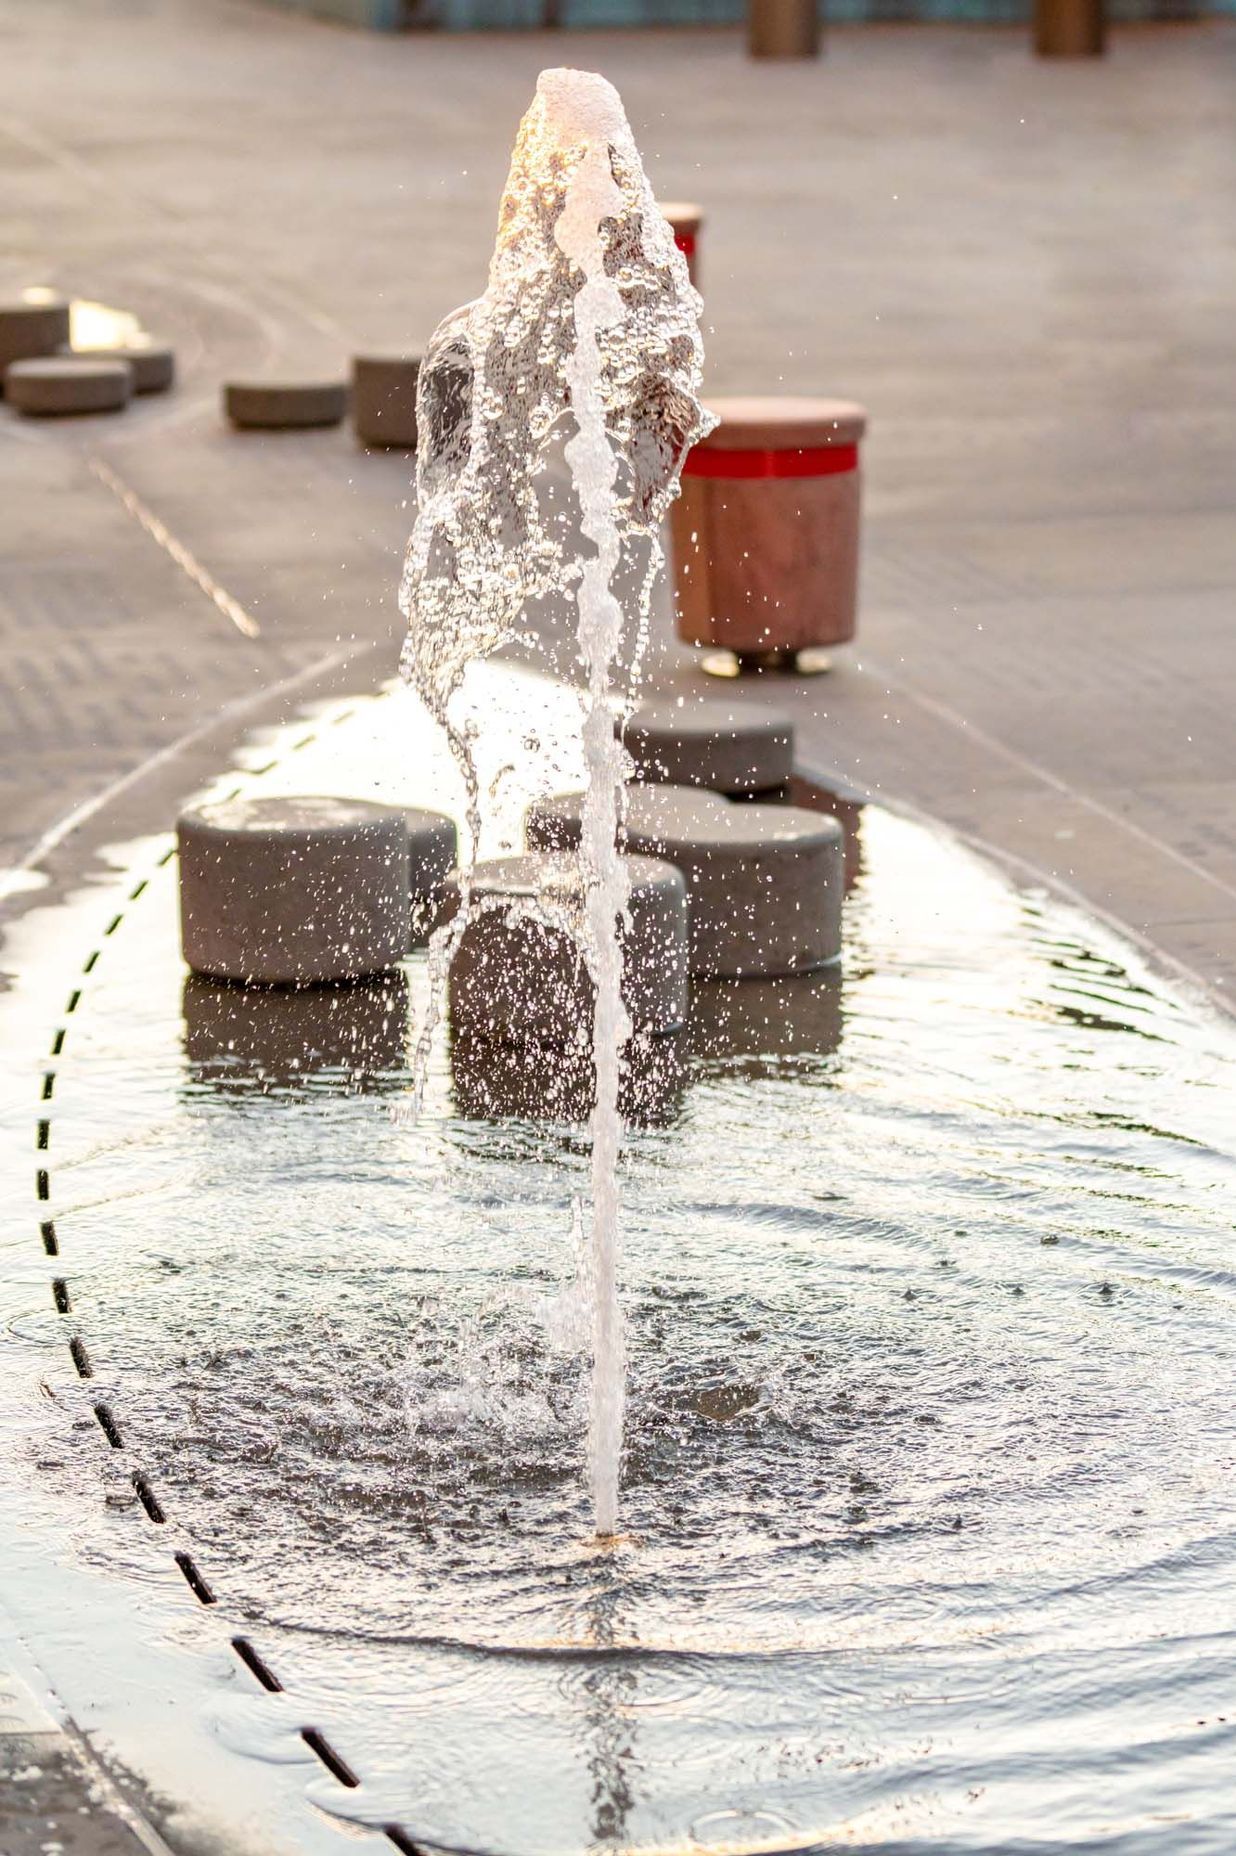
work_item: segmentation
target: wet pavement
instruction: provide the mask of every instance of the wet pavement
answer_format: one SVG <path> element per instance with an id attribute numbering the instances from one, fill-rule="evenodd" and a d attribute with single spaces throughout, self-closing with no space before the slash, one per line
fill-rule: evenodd
<path id="1" fill-rule="evenodd" d="M 512 132 L 541 65 L 569 56 L 615 79 L 662 192 L 703 198 L 709 381 L 718 392 L 777 387 L 853 394 L 871 407 L 861 643 L 826 682 L 787 688 L 808 765 L 929 813 L 1088 900 L 1222 996 L 1236 981 L 1236 733 L 1230 726 L 1236 412 L 1215 386 L 1232 372 L 1236 257 L 1220 236 L 1234 175 L 1229 110 L 1236 32 L 1233 22 L 1119 29 L 1101 65 L 1034 65 L 1021 30 L 837 30 L 820 65 L 749 67 L 731 32 L 372 38 L 226 0 L 0 2 L 5 287 L 40 281 L 130 308 L 178 347 L 181 387 L 118 418 L 43 429 L 4 419 L 0 452 L 6 555 L 0 598 L 0 704 L 9 752 L 0 790 L 0 851 L 19 862 L 72 811 L 118 780 L 136 822 L 161 824 L 195 780 L 175 744 L 220 721 L 218 738 L 311 687 L 372 688 L 395 662 L 395 569 L 410 521 L 408 459 L 359 453 L 347 432 L 234 436 L 221 428 L 217 392 L 226 372 L 268 365 L 337 370 L 354 348 L 414 345 L 480 282 Z M 210 597 L 212 586 L 257 624 L 247 636 Z M 153 536 L 149 516 L 189 555 L 196 577 Z"/>

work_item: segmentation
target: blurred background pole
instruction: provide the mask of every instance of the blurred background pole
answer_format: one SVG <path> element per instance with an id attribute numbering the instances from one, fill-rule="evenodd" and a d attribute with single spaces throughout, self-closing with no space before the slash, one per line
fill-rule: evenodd
<path id="1" fill-rule="evenodd" d="M 748 49 L 751 56 L 757 58 L 805 58 L 818 56 L 820 46 L 818 0 L 748 0 Z"/>
<path id="2" fill-rule="evenodd" d="M 1105 0 L 1034 0 L 1034 36 L 1036 54 L 1045 57 L 1076 57 L 1099 56 L 1104 52 L 1106 32 Z"/>

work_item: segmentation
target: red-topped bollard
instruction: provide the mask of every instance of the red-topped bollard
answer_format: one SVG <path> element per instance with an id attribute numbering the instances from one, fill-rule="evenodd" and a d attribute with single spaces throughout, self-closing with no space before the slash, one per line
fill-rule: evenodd
<path id="1" fill-rule="evenodd" d="M 661 213 L 671 226 L 676 246 L 686 258 L 691 283 L 698 288 L 699 247 L 704 217 L 701 206 L 686 202 L 658 202 Z"/>
<path id="2" fill-rule="evenodd" d="M 672 507 L 672 536 L 679 638 L 726 655 L 705 661 L 705 668 L 730 676 L 743 669 L 791 668 L 804 672 L 828 667 L 823 650 L 851 639 L 855 634 L 860 520 L 860 443 L 866 427 L 866 411 L 854 402 L 807 398 L 722 398 L 709 403 L 720 424 L 688 454 L 682 475 L 682 494 Z"/>

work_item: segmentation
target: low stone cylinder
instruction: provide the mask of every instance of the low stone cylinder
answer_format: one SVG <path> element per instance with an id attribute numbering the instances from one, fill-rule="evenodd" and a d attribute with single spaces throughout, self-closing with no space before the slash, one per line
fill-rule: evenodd
<path id="1" fill-rule="evenodd" d="M 344 380 L 279 380 L 230 382 L 224 386 L 223 400 L 226 417 L 235 427 L 249 429 L 298 429 L 329 426 L 341 423 L 347 411 L 348 387 Z"/>
<path id="2" fill-rule="evenodd" d="M 199 974 L 271 986 L 306 985 L 357 978 L 394 968 L 405 956 L 411 939 L 408 822 L 403 810 L 350 799 L 307 797 L 233 800 L 184 813 L 178 822 L 182 943 L 186 963 Z"/>
<path id="3" fill-rule="evenodd" d="M 699 250 L 704 220 L 702 208 L 694 203 L 682 202 L 658 202 L 659 209 L 672 228 L 676 245 L 686 258 L 690 282 L 699 288 Z"/>
<path id="4" fill-rule="evenodd" d="M 462 934 L 450 970 L 450 1011 L 454 1031 L 503 1043 L 585 1053 L 590 1050 L 595 990 L 578 939 L 583 923 L 584 890 L 576 857 L 531 854 L 479 863 L 474 874 L 472 914 Z M 633 856 L 626 861 L 631 885 L 628 927 L 621 930 L 623 973 L 621 994 L 635 1030 L 661 1035 L 683 1026 L 689 1010 L 688 909 L 683 874 L 664 862 Z"/>
<path id="5" fill-rule="evenodd" d="M 61 355 L 84 361 L 109 361 L 126 363 L 132 371 L 134 392 L 138 395 L 166 391 L 173 385 L 175 374 L 175 352 L 168 346 L 149 342 L 110 348 L 95 348 L 75 349 L 67 343 L 58 350 Z"/>
<path id="6" fill-rule="evenodd" d="M 595 1069 L 590 1049 L 530 1048 L 455 1029 L 451 1047 L 453 1092 L 457 1113 L 472 1120 L 513 1119 L 586 1123 L 595 1103 Z M 619 1110 L 625 1123 L 639 1127 L 664 1126 L 673 1120 L 681 1105 L 690 1072 L 686 1031 L 672 1034 L 638 1032 L 627 1041 L 620 1058 Z"/>
<path id="7" fill-rule="evenodd" d="M 453 821 L 445 815 L 417 809 L 406 809 L 404 814 L 409 838 L 409 889 L 412 945 L 421 945 L 449 907 L 449 880 L 457 861 L 457 832 Z"/>
<path id="8" fill-rule="evenodd" d="M 622 842 L 626 852 L 664 859 L 683 872 L 690 903 L 690 965 L 692 974 L 741 978 L 809 972 L 836 960 L 841 952 L 841 914 L 845 883 L 845 846 L 842 826 L 832 817 L 793 806 L 732 803 L 710 793 L 665 786 L 628 787 L 627 816 Z M 579 842 L 582 794 L 540 803 L 529 810 L 525 828 L 530 846 L 566 850 Z"/>
<path id="9" fill-rule="evenodd" d="M 415 450 L 418 441 L 417 398 L 420 362 L 418 357 L 403 355 L 385 356 L 368 355 L 355 357 L 352 366 L 352 414 L 354 430 L 359 441 L 369 448 L 403 448 Z"/>
<path id="10" fill-rule="evenodd" d="M 741 662 L 785 659 L 801 651 L 843 643 L 855 636 L 860 526 L 859 445 L 867 424 L 864 410 L 854 402 L 788 398 L 719 399 L 709 403 L 721 423 L 687 455 L 682 477 L 682 494 L 672 505 L 671 522 L 678 633 L 683 642 L 731 650 Z"/>
<path id="11" fill-rule="evenodd" d="M 4 373 L 4 397 L 14 409 L 29 417 L 58 417 L 119 411 L 127 405 L 133 392 L 133 372 L 126 363 L 120 361 L 53 357 L 14 362 Z"/>
<path id="12" fill-rule="evenodd" d="M 41 300 L 36 297 L 32 300 L 22 299 L 0 301 L 0 378 L 13 362 L 52 356 L 70 339 L 70 307 L 67 301 L 55 297 Z"/>
<path id="13" fill-rule="evenodd" d="M 842 977 L 839 967 L 831 966 L 816 971 L 767 979 L 700 979 L 693 987 L 690 1041 L 692 1054 L 698 1061 L 751 1075 L 762 1074 L 788 1057 L 830 1057 L 840 1046 L 844 1027 Z"/>
<path id="14" fill-rule="evenodd" d="M 733 796 L 745 796 L 783 787 L 791 778 L 794 746 L 793 725 L 787 713 L 755 703 L 730 703 L 717 699 L 690 697 L 680 704 L 672 701 L 648 702 L 634 711 L 622 729 L 622 741 L 632 759 L 637 781 L 702 787 Z"/>

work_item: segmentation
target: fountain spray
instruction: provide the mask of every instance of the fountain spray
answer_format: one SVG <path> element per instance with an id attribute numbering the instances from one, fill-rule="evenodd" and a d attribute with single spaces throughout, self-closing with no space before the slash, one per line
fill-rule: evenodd
<path id="1" fill-rule="evenodd" d="M 619 850 L 625 756 L 614 728 L 622 713 L 609 690 L 629 615 L 635 622 L 634 653 L 641 647 L 660 553 L 659 528 L 688 449 L 710 426 L 697 398 L 702 361 L 698 298 L 647 181 L 618 93 L 599 75 L 562 69 L 545 71 L 518 133 L 485 294 L 441 323 L 426 354 L 420 385 L 419 505 L 403 579 L 401 604 L 409 622 L 403 670 L 446 730 L 467 782 L 472 856 L 480 831 L 480 797 L 469 736 L 455 705 L 468 665 L 521 635 L 529 606 L 558 594 L 573 600 L 583 670 L 582 737 L 588 777 L 581 844 L 582 948 L 594 985 L 591 1222 L 584 1256 L 592 1322 L 593 1373 L 589 1449 L 596 1531 L 606 1537 L 617 1529 L 624 1395 L 623 1325 L 618 1291 L 620 1119 L 618 1097 L 621 1052 L 631 1030 L 622 999 L 621 926 L 629 897 Z M 447 966 L 467 920 L 471 890 L 463 872 L 460 912 L 430 947 L 435 1003 L 421 1038 L 423 1055 L 442 1006 Z M 543 478 L 559 458 L 567 473 L 563 508 L 542 494 Z M 615 588 L 629 576 L 637 588 L 628 616 Z"/>

